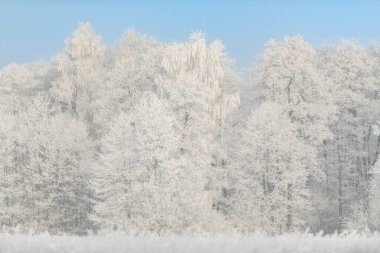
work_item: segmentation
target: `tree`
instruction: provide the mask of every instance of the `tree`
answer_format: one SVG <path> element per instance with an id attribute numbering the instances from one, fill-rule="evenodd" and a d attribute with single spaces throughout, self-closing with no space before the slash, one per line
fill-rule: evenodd
<path id="1" fill-rule="evenodd" d="M 133 30 L 129 30 L 122 37 L 118 43 L 117 47 L 111 50 L 106 61 L 107 72 L 105 76 L 104 84 L 99 87 L 95 92 L 94 111 L 94 121 L 97 126 L 97 133 L 101 135 L 107 132 L 106 125 L 113 116 L 123 112 L 127 113 L 131 108 L 139 103 L 143 93 L 148 92 L 157 92 L 157 85 L 155 81 L 162 71 L 160 64 L 162 60 L 162 45 L 146 35 L 142 35 Z"/>
<path id="2" fill-rule="evenodd" d="M 44 187 L 43 192 L 48 201 L 45 211 L 46 216 L 45 219 L 47 230 L 53 233 L 70 232 L 68 233 L 82 234 L 93 228 L 92 222 L 90 221 L 89 216 L 92 212 L 94 201 L 94 194 L 90 186 L 90 174 L 88 161 L 91 156 L 91 146 L 88 140 L 87 130 L 85 124 L 79 120 L 74 119 L 67 115 L 57 115 L 50 119 L 38 129 L 37 139 L 40 144 L 32 151 L 36 152 L 32 157 L 32 161 L 31 168 L 39 168 L 43 178 L 42 186 Z"/>
<path id="3" fill-rule="evenodd" d="M 231 74 L 231 67 L 220 41 L 216 41 L 208 45 L 203 35 L 199 33 L 193 33 L 188 41 L 183 43 L 172 43 L 166 47 L 162 65 L 165 72 L 157 81 L 163 91 L 163 96 L 167 97 L 176 116 L 175 121 L 176 129 L 180 135 L 180 148 L 181 156 L 187 160 L 192 161 L 193 166 L 202 170 L 203 176 L 207 181 L 205 189 L 214 195 L 214 208 L 218 209 L 218 200 L 223 187 L 222 179 L 226 173 L 224 166 L 227 155 L 226 144 L 224 140 L 225 123 L 228 116 L 239 104 L 240 100 L 238 94 L 231 83 L 234 78 Z"/>
<path id="4" fill-rule="evenodd" d="M 52 103 L 57 107 L 56 111 L 68 111 L 76 115 L 80 115 L 84 118 L 91 120 L 92 114 L 86 110 L 93 99 L 93 95 L 100 85 L 104 71 L 103 67 L 105 54 L 105 47 L 101 42 L 101 38 L 93 33 L 92 29 L 89 23 L 80 23 L 78 27 L 71 37 L 66 40 L 66 47 L 63 53 L 56 57 L 54 62 L 57 74 L 57 78 L 53 83 L 51 90 Z"/>
<path id="5" fill-rule="evenodd" d="M 307 181 L 312 171 L 313 164 L 308 164 L 309 154 L 314 150 L 310 146 L 302 142 L 294 133 L 295 127 L 279 105 L 273 102 L 265 102 L 250 115 L 240 143 L 241 156 L 236 159 L 233 165 L 239 169 L 235 209 L 232 213 L 236 223 L 245 230 L 263 230 L 269 233 L 278 233 L 305 228 L 308 224 L 309 218 L 307 214 L 311 203 Z"/>
<path id="6" fill-rule="evenodd" d="M 165 102 L 154 95 L 145 95 L 139 104 L 128 113 L 120 115 L 104 140 L 104 152 L 101 156 L 101 166 L 98 170 L 98 184 L 99 194 L 103 201 L 98 204 L 96 208 L 97 219 L 107 227 L 117 227 L 124 230 L 136 229 L 141 230 L 149 230 L 159 232 L 164 230 L 177 231 L 192 227 L 204 227 L 211 221 L 202 217 L 206 214 L 212 216 L 211 205 L 203 188 L 205 184 L 199 184 L 199 178 L 195 177 L 197 168 L 189 167 L 188 162 L 178 157 L 179 136 L 174 130 L 174 118 Z"/>
<path id="7" fill-rule="evenodd" d="M 264 96 L 264 100 L 276 102 L 286 111 L 291 121 L 296 127 L 299 136 L 303 138 L 306 142 L 314 146 L 318 145 L 324 140 L 332 136 L 327 124 L 331 115 L 335 113 L 335 107 L 329 94 L 329 83 L 322 82 L 323 78 L 320 78 L 316 64 L 316 52 L 302 37 L 298 36 L 292 37 L 284 37 L 284 42 L 279 42 L 272 40 L 268 42 L 264 54 L 261 56 L 258 68 L 258 77 L 253 78 L 257 86 L 262 87 Z"/>
<path id="8" fill-rule="evenodd" d="M 380 173 L 379 165 L 377 162 L 374 167 L 371 170 L 371 176 L 369 190 L 369 203 L 368 218 L 367 222 L 369 228 L 374 231 L 378 231 L 380 228 L 380 185 L 379 187 Z"/>
<path id="9" fill-rule="evenodd" d="M 358 227 L 366 213 L 368 208 L 368 183 L 369 176 L 368 172 L 372 164 L 371 159 L 370 140 L 372 133 L 371 127 L 377 120 L 373 98 L 374 83 L 373 74 L 373 60 L 366 49 L 356 43 L 345 41 L 334 48 L 326 48 L 320 53 L 322 73 L 327 81 L 332 83 L 332 92 L 337 109 L 336 118 L 330 122 L 330 128 L 334 135 L 333 139 L 325 143 L 324 154 L 327 182 L 327 196 L 330 200 L 330 206 L 336 206 L 335 210 L 329 210 L 327 217 L 336 217 L 334 221 L 325 221 L 335 229 L 342 230 L 349 227 Z"/>
<path id="10" fill-rule="evenodd" d="M 3 125 L 1 132 L 5 142 L 2 148 L 3 166 L 1 172 L 3 180 L 1 185 L 3 202 L 8 208 L 2 209 L 1 222 L 8 230 L 18 227 L 24 231 L 33 231 L 37 232 L 48 231 L 54 233 L 68 232 L 73 233 L 84 233 L 93 228 L 87 217 L 92 207 L 92 194 L 88 186 L 88 175 L 85 169 L 85 162 L 88 158 L 87 154 L 91 151 L 87 138 L 87 134 L 85 125 L 67 115 L 61 115 L 49 118 L 48 103 L 44 96 L 39 96 L 30 101 L 26 110 L 15 115 L 10 115 L 6 117 L 9 121 Z"/>
<path id="11" fill-rule="evenodd" d="M 304 163 L 308 171 L 308 186 L 312 189 L 311 198 L 314 198 L 314 187 L 319 185 L 324 176 L 322 167 L 317 166 L 316 159 L 321 145 L 324 140 L 332 137 L 328 124 L 335 112 L 335 107 L 329 94 L 330 82 L 323 82 L 317 66 L 317 55 L 314 49 L 300 36 L 284 37 L 284 41 L 269 41 L 264 52 L 259 59 L 257 66 L 250 71 L 251 76 L 250 81 L 255 92 L 256 101 L 253 102 L 257 104 L 261 101 L 276 103 L 278 108 L 288 119 L 292 126 L 293 135 L 301 142 L 309 146 L 309 151 L 304 158 Z M 242 136 L 245 131 L 244 125 L 237 130 L 237 136 Z M 238 145 L 237 151 L 233 151 L 232 156 L 239 157 L 240 150 Z M 308 225 L 314 227 L 314 223 Z"/>

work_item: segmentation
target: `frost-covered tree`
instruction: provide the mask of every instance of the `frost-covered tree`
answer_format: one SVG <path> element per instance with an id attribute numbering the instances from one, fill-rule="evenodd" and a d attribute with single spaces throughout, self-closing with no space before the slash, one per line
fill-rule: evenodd
<path id="1" fill-rule="evenodd" d="M 25 231 L 31 230 L 36 232 L 49 231 L 53 233 L 69 232 L 74 233 L 84 233 L 89 229 L 93 229 L 88 217 L 92 207 L 92 193 L 88 186 L 88 175 L 84 169 L 89 156 L 87 154 L 91 151 L 87 136 L 86 125 L 68 115 L 61 115 L 50 118 L 48 112 L 48 101 L 41 95 L 30 102 L 27 110 L 16 115 L 8 114 L 6 123 L 2 125 L 1 133 L 5 144 L 2 148 L 2 180 L 1 188 L 3 205 L 10 207 L 2 209 L 1 223 L 7 229 L 13 229 L 17 227 Z"/>
<path id="2" fill-rule="evenodd" d="M 89 23 L 80 23 L 78 27 L 74 32 L 72 36 L 66 40 L 66 47 L 63 53 L 59 54 L 54 60 L 54 64 L 57 74 L 57 79 L 52 83 L 51 94 L 52 100 L 58 111 L 66 111 L 90 120 L 92 116 L 88 107 L 93 100 L 94 92 L 99 88 L 104 72 L 104 67 L 105 47 L 101 42 L 100 36 L 94 34 Z"/>
<path id="3" fill-rule="evenodd" d="M 104 84 L 99 87 L 95 92 L 94 115 L 94 120 L 98 126 L 100 135 L 106 131 L 104 127 L 113 116 L 122 112 L 128 112 L 134 105 L 138 104 L 143 93 L 147 91 L 153 92 L 157 92 L 155 80 L 160 74 L 162 68 L 160 64 L 162 60 L 162 45 L 157 42 L 152 38 L 145 35 L 142 35 L 133 30 L 129 30 L 121 38 L 116 48 L 110 50 L 106 62 L 107 72 L 105 76 Z"/>
<path id="4" fill-rule="evenodd" d="M 311 202 L 307 180 L 312 171 L 313 164 L 308 163 L 309 156 L 313 151 L 312 147 L 306 144 L 295 135 L 295 127 L 290 120 L 287 114 L 283 112 L 282 107 L 274 102 L 265 102 L 252 113 L 248 120 L 240 142 L 240 155 L 233 165 L 239 170 L 239 179 L 236 186 L 237 192 L 233 211 L 231 213 L 235 223 L 244 230 L 253 231 L 261 230 L 271 233 L 278 233 L 305 228 L 308 224 L 309 219 L 308 215 Z"/>
<path id="5" fill-rule="evenodd" d="M 0 212 L 2 213 L 0 222 L 2 227 L 6 229 L 13 229 L 17 226 L 27 224 L 24 228 L 28 229 L 34 225 L 30 224 L 32 210 L 29 205 L 31 201 L 36 195 L 33 189 L 35 183 L 38 184 L 38 180 L 29 168 L 30 148 L 30 136 L 34 129 L 33 125 L 37 122 L 30 113 L 33 107 L 31 101 L 34 101 L 40 94 L 44 93 L 48 86 L 46 81 L 50 79 L 50 66 L 46 63 L 35 63 L 22 65 L 11 64 L 0 71 L 0 116 L 2 120 L 0 130 L 1 142 L 0 146 L 1 154 L 0 162 L 1 184 L 1 202 L 3 207 Z"/>
<path id="6" fill-rule="evenodd" d="M 173 131 L 172 120 L 162 101 L 153 95 L 145 97 L 135 109 L 131 110 L 129 114 L 123 113 L 118 117 L 103 141 L 103 153 L 100 158 L 100 166 L 98 169 L 98 193 L 101 197 L 103 201 L 97 205 L 96 209 L 99 220 L 109 226 L 113 226 L 125 229 L 139 228 L 143 222 L 154 223 L 152 215 L 155 207 L 148 205 L 155 200 L 153 194 L 155 194 L 152 188 L 157 184 L 162 187 L 165 186 L 159 178 L 165 176 L 162 171 L 170 157 L 172 150 L 176 145 L 176 138 Z M 169 168 L 164 172 L 171 172 L 175 175 L 173 168 Z"/>
<path id="7" fill-rule="evenodd" d="M 331 101 L 329 93 L 329 83 L 325 83 L 319 74 L 317 66 L 317 55 L 314 49 L 301 37 L 296 36 L 294 37 L 284 37 L 284 41 L 269 41 L 263 54 L 259 59 L 256 67 L 250 72 L 251 76 L 249 79 L 252 84 L 252 88 L 256 91 L 256 101 L 250 102 L 254 104 L 264 103 L 270 103 L 276 109 L 272 109 L 281 112 L 282 117 L 287 117 L 289 123 L 284 131 L 291 131 L 293 137 L 299 140 L 298 146 L 305 148 L 308 147 L 308 152 L 304 153 L 303 162 L 303 166 L 299 166 L 298 169 L 302 170 L 308 182 L 309 189 L 313 181 L 318 182 L 323 176 L 322 170 L 317 164 L 318 147 L 322 144 L 322 141 L 332 136 L 328 126 L 329 119 L 335 113 L 335 108 Z M 231 158 L 235 171 L 233 176 L 238 186 L 241 177 L 239 170 L 244 170 L 244 166 L 240 159 L 241 155 L 241 146 L 234 143 L 232 146 Z M 245 134 L 253 129 L 248 130 L 249 124 L 246 122 L 236 128 L 234 135 L 241 139 L 246 139 Z M 263 140 L 254 145 L 265 146 L 267 142 Z M 284 228 L 284 224 L 278 223 L 278 229 Z M 271 138 L 279 138 L 279 142 L 283 140 L 276 134 Z M 275 112 L 272 117 L 277 117 Z M 297 150 L 292 151 L 297 155 Z M 311 201 L 311 197 L 309 197 L 309 204 Z M 260 110 L 261 106 L 255 110 Z"/>
<path id="8" fill-rule="evenodd" d="M 380 179 L 380 171 L 379 164 L 380 163 L 376 162 L 375 166 L 370 170 L 371 176 L 369 188 L 369 207 L 367 220 L 369 228 L 377 232 L 380 228 L 380 183 L 379 185 Z"/>
<path id="9" fill-rule="evenodd" d="M 93 228 L 89 216 L 92 212 L 94 201 L 93 192 L 90 187 L 90 174 L 88 161 L 91 154 L 91 149 L 85 124 L 66 115 L 59 115 L 48 120 L 38 132 L 37 139 L 40 143 L 31 159 L 31 168 L 39 169 L 43 179 L 42 186 L 44 187 L 43 192 L 48 201 L 47 206 L 44 207 L 45 219 L 47 230 L 53 233 L 67 232 L 79 234 L 84 233 Z"/>
<path id="10" fill-rule="evenodd" d="M 0 136 L 1 140 L 0 147 L 0 176 L 1 180 L 0 187 L 1 204 L 0 215 L 0 224 L 2 228 L 11 228 L 16 226 L 20 221 L 20 214 L 19 216 L 20 205 L 17 200 L 21 193 L 17 186 L 16 182 L 20 181 L 21 176 L 16 167 L 17 162 L 15 147 L 17 142 L 13 137 L 15 133 L 16 118 L 13 115 L 2 110 L 0 113 L 2 120 L 0 124 Z"/>
<path id="11" fill-rule="evenodd" d="M 193 33 L 188 42 L 170 44 L 166 49 L 162 64 L 165 71 L 163 76 L 156 81 L 163 89 L 163 96 L 167 97 L 176 116 L 175 120 L 176 130 L 180 135 L 180 151 L 182 157 L 192 162 L 194 167 L 199 168 L 208 182 L 205 189 L 215 193 L 215 202 L 223 186 L 220 180 L 227 172 L 222 168 L 225 162 L 226 152 L 224 137 L 224 130 L 227 117 L 239 105 L 239 96 L 230 81 L 235 79 L 231 73 L 231 67 L 228 61 L 222 43 L 216 41 L 208 45 L 203 35 L 199 33 Z M 214 203 L 214 208 L 219 209 L 218 204 Z"/>
<path id="12" fill-rule="evenodd" d="M 344 41 L 336 47 L 323 49 L 320 54 L 321 66 L 326 82 L 332 82 L 332 92 L 337 109 L 336 118 L 330 122 L 330 128 L 334 135 L 333 139 L 326 142 L 323 153 L 325 170 L 327 178 L 327 196 L 329 203 L 326 224 L 332 226 L 331 230 L 336 229 L 340 231 L 344 228 L 362 226 L 368 205 L 369 170 L 372 164 L 371 159 L 370 140 L 372 135 L 372 125 L 377 122 L 377 114 L 374 110 L 376 102 L 371 91 L 375 90 L 373 75 L 373 60 L 366 49 L 356 43 Z"/>
<path id="13" fill-rule="evenodd" d="M 104 139 L 103 152 L 101 156 L 97 182 L 98 193 L 102 200 L 96 207 L 96 219 L 104 225 L 110 227 L 115 227 L 125 230 L 137 229 L 157 231 L 167 230 L 178 231 L 195 226 L 204 226 L 211 221 L 206 218 L 200 219 L 203 214 L 212 213 L 210 202 L 199 181 L 192 181 L 200 179 L 192 177 L 197 173 L 189 169 L 197 169 L 188 167 L 184 160 L 178 159 L 178 152 L 179 136 L 174 130 L 174 118 L 165 102 L 151 94 L 144 96 L 138 105 L 127 114 L 123 113 L 117 118 L 109 133 Z"/>
<path id="14" fill-rule="evenodd" d="M 253 80 L 263 91 L 264 100 L 271 101 L 278 103 L 288 115 L 292 123 L 296 126 L 299 136 L 303 138 L 308 144 L 318 145 L 325 139 L 331 137 L 331 134 L 327 124 L 329 118 L 335 111 L 329 95 L 329 83 L 324 82 L 320 76 L 316 64 L 316 51 L 300 36 L 284 37 L 284 41 L 269 41 L 263 54 L 260 59 L 257 69 L 258 74 Z"/>

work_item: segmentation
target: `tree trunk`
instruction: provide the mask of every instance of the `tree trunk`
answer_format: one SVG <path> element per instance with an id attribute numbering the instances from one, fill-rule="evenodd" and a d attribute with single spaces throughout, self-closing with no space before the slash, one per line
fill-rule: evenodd
<path id="1" fill-rule="evenodd" d="M 338 151 L 337 149 L 338 157 L 338 233 L 341 233 L 343 224 L 343 209 L 342 190 L 342 173 L 341 154 L 341 149 L 340 140 L 341 142 L 339 135 L 338 136 Z"/>
<path id="2" fill-rule="evenodd" d="M 287 187 L 287 199 L 288 203 L 287 208 L 287 215 L 286 228 L 289 233 L 292 228 L 293 224 L 292 204 L 291 206 L 292 196 L 292 185 L 290 182 Z"/>

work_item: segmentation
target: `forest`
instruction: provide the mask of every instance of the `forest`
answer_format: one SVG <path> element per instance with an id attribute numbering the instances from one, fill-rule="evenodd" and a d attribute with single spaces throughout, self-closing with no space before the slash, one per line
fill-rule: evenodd
<path id="1" fill-rule="evenodd" d="M 268 40 L 264 50 L 247 69 L 237 70 L 221 41 L 208 42 L 202 33 L 192 33 L 187 41 L 165 43 L 133 30 L 126 31 L 114 46 L 106 46 L 88 23 L 80 23 L 71 36 L 66 39 L 63 51 L 49 60 L 23 64 L 9 64 L 0 70 L 0 232 L 42 233 L 84 235 L 90 232 L 113 231 L 181 234 L 193 231 L 215 233 L 235 231 L 245 234 L 260 232 L 272 235 L 306 231 L 329 234 L 347 231 L 380 231 L 380 163 L 378 159 L 380 148 L 380 44 L 362 45 L 356 42 L 343 40 L 339 43 L 317 47 L 310 44 L 301 36 L 286 36 L 281 40 Z"/>

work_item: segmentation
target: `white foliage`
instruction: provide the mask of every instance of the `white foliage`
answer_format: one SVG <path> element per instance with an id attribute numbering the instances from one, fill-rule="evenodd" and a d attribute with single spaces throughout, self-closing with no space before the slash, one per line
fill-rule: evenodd
<path id="1" fill-rule="evenodd" d="M 234 166 L 242 166 L 237 184 L 236 207 L 236 222 L 245 229 L 252 230 L 263 230 L 272 233 L 276 233 L 304 228 L 308 218 L 305 214 L 310 205 L 309 192 L 306 183 L 307 179 L 311 172 L 311 164 L 306 163 L 308 156 L 313 151 L 312 147 L 306 145 L 295 136 L 294 131 L 295 127 L 277 103 L 267 102 L 258 108 L 250 117 L 245 130 L 240 141 L 240 150 L 241 154 L 236 160 Z"/>
<path id="2" fill-rule="evenodd" d="M 93 93 L 98 89 L 99 81 L 103 74 L 103 64 L 105 53 L 105 47 L 101 42 L 101 38 L 93 33 L 91 26 L 87 23 L 81 23 L 71 37 L 66 42 L 66 48 L 64 52 L 56 57 L 54 63 L 59 76 L 59 78 L 53 83 L 52 96 L 58 107 L 64 106 L 64 111 L 68 110 L 71 112 L 85 114 L 87 107 L 93 98 Z"/>
<path id="3" fill-rule="evenodd" d="M 316 52 L 302 37 L 297 36 L 293 37 L 284 37 L 284 42 L 279 42 L 272 40 L 268 42 L 266 49 L 260 60 L 258 81 L 257 85 L 263 85 L 266 91 L 265 96 L 267 100 L 274 101 L 282 105 L 284 110 L 288 112 L 294 124 L 299 124 L 298 130 L 300 135 L 305 138 L 311 143 L 315 145 L 327 138 L 331 138 L 331 134 L 327 126 L 327 122 L 332 114 L 334 114 L 334 106 L 331 102 L 331 98 L 329 94 L 329 83 L 324 82 L 318 72 L 316 65 Z"/>
<path id="4" fill-rule="evenodd" d="M 20 65 L 12 64 L 0 70 L 0 223 L 2 231 L 13 232 L 86 234 L 88 230 L 117 229 L 124 231 L 151 231 L 157 233 L 183 233 L 187 231 L 222 232 L 236 229 L 243 232 L 262 231 L 272 234 L 303 230 L 310 226 L 312 232 L 325 229 L 328 233 L 345 229 L 379 230 L 378 154 L 380 150 L 379 128 L 380 52 L 378 45 L 366 48 L 356 43 L 345 41 L 335 46 L 316 50 L 300 36 L 286 37 L 281 41 L 271 40 L 256 64 L 243 79 L 235 70 L 220 41 L 207 42 L 203 34 L 194 32 L 185 42 L 162 43 L 132 30 L 126 32 L 115 47 L 106 48 L 88 23 L 81 23 L 66 43 L 66 48 L 51 61 Z"/>

